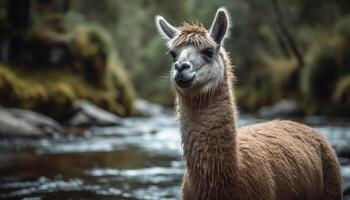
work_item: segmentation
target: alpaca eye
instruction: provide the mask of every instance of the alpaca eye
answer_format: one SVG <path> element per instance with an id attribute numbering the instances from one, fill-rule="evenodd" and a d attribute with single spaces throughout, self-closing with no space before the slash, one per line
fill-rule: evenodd
<path id="1" fill-rule="evenodd" d="M 174 62 L 176 60 L 177 56 L 176 52 L 172 50 L 171 49 L 168 53 L 172 58 Z"/>
<path id="2" fill-rule="evenodd" d="M 213 58 L 214 54 L 214 49 L 212 48 L 207 48 L 203 50 L 202 49 L 201 54 L 202 54 L 208 58 Z"/>

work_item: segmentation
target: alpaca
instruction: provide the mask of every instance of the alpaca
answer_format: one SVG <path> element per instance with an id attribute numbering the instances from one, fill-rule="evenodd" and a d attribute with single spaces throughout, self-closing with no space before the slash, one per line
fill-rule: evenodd
<path id="1" fill-rule="evenodd" d="M 171 70 L 171 80 L 176 92 L 176 103 L 184 156 L 187 168 L 182 183 L 182 199 L 187 200 L 223 200 L 227 199 L 236 200 L 342 200 L 342 182 L 339 165 L 335 152 L 325 138 L 312 128 L 295 122 L 278 120 L 237 128 L 236 119 L 236 105 L 233 93 L 233 87 L 234 77 L 232 72 L 230 58 L 222 46 L 230 28 L 229 14 L 225 8 L 219 8 L 209 31 L 200 24 L 194 24 L 183 23 L 181 27 L 177 28 L 168 23 L 162 16 L 156 16 L 156 25 L 161 35 L 166 39 L 170 55 L 174 61 Z"/>

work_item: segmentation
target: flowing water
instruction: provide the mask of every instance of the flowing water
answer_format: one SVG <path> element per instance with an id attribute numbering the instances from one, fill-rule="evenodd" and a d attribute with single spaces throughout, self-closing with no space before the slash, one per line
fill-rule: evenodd
<path id="1" fill-rule="evenodd" d="M 126 125 L 122 127 L 96 128 L 86 131 L 82 136 L 68 135 L 62 136 L 58 134 L 48 139 L 0 139 L 0 199 L 21 199 L 30 200 L 53 199 L 164 199 L 179 199 L 181 178 L 184 171 L 184 164 L 181 158 L 181 144 L 175 118 L 171 115 L 159 114 L 149 118 L 131 118 L 126 120 Z M 346 124 L 334 124 L 326 122 L 319 118 L 305 121 L 312 123 L 314 127 L 322 131 L 331 142 L 340 145 L 348 145 L 350 140 L 350 126 Z M 350 169 L 349 160 L 341 159 L 343 174 L 346 182 L 350 181 Z M 240 118 L 239 125 L 244 125 L 259 122 L 255 117 L 246 116 Z M 343 139 L 345 134 L 348 139 Z"/>

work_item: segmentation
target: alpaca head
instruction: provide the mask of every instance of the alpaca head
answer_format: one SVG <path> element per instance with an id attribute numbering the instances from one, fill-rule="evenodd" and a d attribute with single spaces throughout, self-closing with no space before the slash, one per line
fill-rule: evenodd
<path id="1" fill-rule="evenodd" d="M 176 91 L 184 93 L 189 92 L 193 95 L 193 92 L 206 93 L 216 88 L 221 82 L 225 81 L 225 67 L 222 54 L 224 50 L 222 46 L 230 25 L 228 13 L 225 8 L 220 8 L 217 12 L 210 28 L 208 32 L 201 24 L 194 25 L 183 23 L 182 26 L 177 28 L 168 23 L 162 16 L 156 16 L 156 24 L 160 33 L 168 42 L 168 54 L 172 57 L 173 61 L 171 69 L 171 82 L 175 85 Z"/>

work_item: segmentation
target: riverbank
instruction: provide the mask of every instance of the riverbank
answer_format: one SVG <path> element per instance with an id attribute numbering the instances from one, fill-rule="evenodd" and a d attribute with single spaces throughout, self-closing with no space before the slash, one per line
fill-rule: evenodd
<path id="1" fill-rule="evenodd" d="M 123 125 L 106 127 L 93 127 L 86 129 L 79 135 L 69 133 L 65 135 L 57 134 L 47 138 L 34 139 L 28 138 L 0 138 L 0 197 L 4 199 L 13 199 L 30 197 L 40 199 L 61 199 L 79 197 L 79 198 L 108 199 L 120 198 L 125 199 L 178 199 L 180 194 L 180 184 L 184 169 L 180 138 L 174 114 L 161 110 L 146 117 L 135 117 L 123 119 Z M 303 121 L 322 132 L 336 148 L 350 143 L 350 124 L 337 121 L 332 122 L 321 118 L 308 118 Z M 342 171 L 347 188 L 350 182 L 350 158 L 341 157 Z M 239 119 L 239 126 L 265 121 L 250 115 L 241 115 Z"/>

